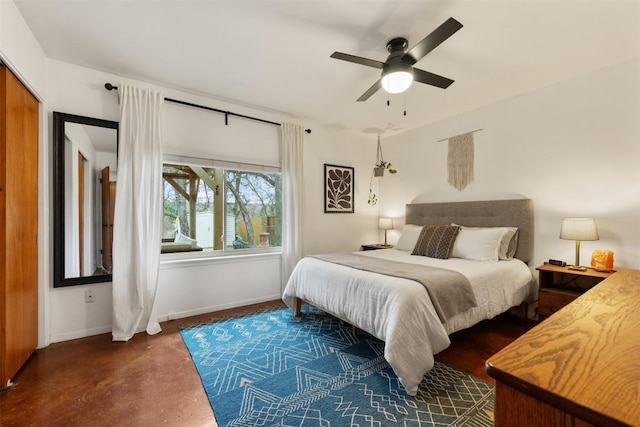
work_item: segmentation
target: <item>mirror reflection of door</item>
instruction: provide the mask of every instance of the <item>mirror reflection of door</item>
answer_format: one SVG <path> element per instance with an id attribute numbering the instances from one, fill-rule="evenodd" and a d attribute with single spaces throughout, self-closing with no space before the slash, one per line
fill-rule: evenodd
<path id="1" fill-rule="evenodd" d="M 110 274 L 112 269 L 112 253 L 113 213 L 117 159 L 117 130 L 84 124 L 67 122 L 64 129 L 65 138 L 65 195 L 64 278 L 85 277 Z"/>
<path id="2" fill-rule="evenodd" d="M 113 224 L 116 186 L 116 182 L 110 181 L 110 171 L 108 166 L 101 170 L 101 190 L 102 210 L 101 214 L 102 230 L 102 260 L 103 268 L 108 272 L 112 272 L 112 254 L 113 232 Z"/>

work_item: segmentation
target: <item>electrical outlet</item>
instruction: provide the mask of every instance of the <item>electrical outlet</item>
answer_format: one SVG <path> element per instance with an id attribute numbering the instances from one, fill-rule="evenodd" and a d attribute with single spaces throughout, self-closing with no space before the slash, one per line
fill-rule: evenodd
<path id="1" fill-rule="evenodd" d="M 86 289 L 85 292 L 85 303 L 91 303 L 95 302 L 95 294 L 93 289 Z"/>

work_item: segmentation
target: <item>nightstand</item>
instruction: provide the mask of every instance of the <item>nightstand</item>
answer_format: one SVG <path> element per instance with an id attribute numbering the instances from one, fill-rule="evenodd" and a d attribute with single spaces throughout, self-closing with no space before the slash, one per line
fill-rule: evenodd
<path id="1" fill-rule="evenodd" d="M 613 272 L 603 272 L 588 268 L 584 271 L 572 270 L 567 267 L 556 266 L 547 263 L 536 268 L 539 272 L 538 316 L 540 321 L 545 319 L 571 302 L 579 296 L 613 274 Z"/>
<path id="2" fill-rule="evenodd" d="M 383 249 L 388 249 L 393 247 L 393 245 L 375 244 L 366 244 L 361 246 L 361 250 L 364 251 L 374 250 Z"/>

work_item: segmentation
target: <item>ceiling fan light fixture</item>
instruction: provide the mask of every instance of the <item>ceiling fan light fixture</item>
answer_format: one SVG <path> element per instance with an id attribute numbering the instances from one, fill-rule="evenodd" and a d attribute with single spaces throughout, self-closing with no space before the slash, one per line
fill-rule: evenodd
<path id="1" fill-rule="evenodd" d="M 366 101 L 382 87 L 387 93 L 395 94 L 405 92 L 411 85 L 413 80 L 419 83 L 425 84 L 444 89 L 448 88 L 454 80 L 412 67 L 420 60 L 463 27 L 461 23 L 451 17 L 407 51 L 408 41 L 405 37 L 397 37 L 387 41 L 387 50 L 389 54 L 385 62 L 334 51 L 329 57 L 382 70 L 381 77 L 357 99 L 357 102 Z"/>
<path id="2" fill-rule="evenodd" d="M 381 80 L 381 84 L 385 91 L 392 94 L 402 93 L 410 87 L 413 81 L 413 76 L 412 67 L 407 64 L 400 63 L 392 66 L 386 67 L 383 70 Z"/>

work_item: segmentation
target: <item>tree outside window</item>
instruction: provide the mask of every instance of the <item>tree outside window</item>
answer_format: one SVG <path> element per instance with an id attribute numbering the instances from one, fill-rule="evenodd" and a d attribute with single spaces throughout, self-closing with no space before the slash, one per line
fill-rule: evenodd
<path id="1" fill-rule="evenodd" d="M 228 250 L 251 249 L 281 246 L 282 207 L 281 192 L 281 174 L 276 172 L 260 172 L 203 167 L 192 165 L 167 164 L 163 166 L 164 204 L 163 242 L 194 241 L 195 250 Z"/>

